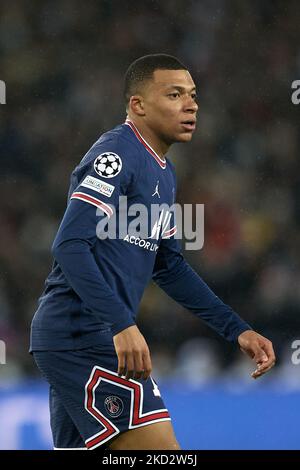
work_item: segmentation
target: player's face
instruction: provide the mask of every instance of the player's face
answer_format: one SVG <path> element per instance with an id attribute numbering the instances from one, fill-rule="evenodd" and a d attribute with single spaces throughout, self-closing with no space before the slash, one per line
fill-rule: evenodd
<path id="1" fill-rule="evenodd" d="M 196 116 L 198 108 L 196 101 L 196 91 L 194 82 L 189 72 L 185 70 L 156 70 L 153 75 L 153 80 L 149 81 L 145 90 L 144 99 L 144 104 L 145 118 L 147 125 L 155 135 L 168 145 L 170 145 L 175 142 L 189 142 L 196 127 Z"/>

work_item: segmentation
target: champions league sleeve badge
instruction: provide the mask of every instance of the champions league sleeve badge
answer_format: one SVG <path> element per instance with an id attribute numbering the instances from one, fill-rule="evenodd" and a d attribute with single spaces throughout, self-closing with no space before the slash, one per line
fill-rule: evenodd
<path id="1" fill-rule="evenodd" d="M 122 168 L 122 161 L 119 155 L 112 152 L 106 152 L 101 154 L 95 159 L 94 164 L 94 169 L 97 174 L 102 177 L 106 178 L 110 178 L 114 177 L 119 174 Z"/>

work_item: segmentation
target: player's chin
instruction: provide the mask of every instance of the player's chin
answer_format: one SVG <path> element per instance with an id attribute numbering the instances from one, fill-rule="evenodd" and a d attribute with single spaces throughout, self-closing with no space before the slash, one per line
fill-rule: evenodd
<path id="1" fill-rule="evenodd" d="M 189 132 L 181 132 L 181 133 L 177 135 L 177 142 L 182 142 L 182 143 L 191 141 L 191 140 L 193 136 L 193 132 L 191 131 L 187 131 Z"/>

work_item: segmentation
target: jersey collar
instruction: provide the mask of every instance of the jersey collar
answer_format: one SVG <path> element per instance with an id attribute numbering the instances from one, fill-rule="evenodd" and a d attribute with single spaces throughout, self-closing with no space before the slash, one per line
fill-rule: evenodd
<path id="1" fill-rule="evenodd" d="M 142 136 L 133 122 L 127 118 L 125 122 L 125 124 L 129 126 L 132 130 L 139 141 L 143 144 L 146 149 L 156 161 L 162 169 L 166 169 L 166 160 L 163 160 L 152 148 L 146 141 Z"/>

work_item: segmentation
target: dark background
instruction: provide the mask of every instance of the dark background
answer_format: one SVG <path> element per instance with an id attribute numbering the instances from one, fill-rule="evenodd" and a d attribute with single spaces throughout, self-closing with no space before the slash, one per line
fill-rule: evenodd
<path id="1" fill-rule="evenodd" d="M 131 2 L 127 1 L 2 1 L 0 5 L 0 79 L 7 83 L 7 104 L 0 107 L 0 337 L 7 344 L 7 365 L 1 368 L 2 379 L 12 380 L 39 375 L 28 352 L 29 326 L 51 264 L 50 247 L 65 208 L 70 172 L 100 134 L 125 120 L 125 111 L 122 98 L 122 81 L 125 70 L 132 61 L 141 55 L 158 52 L 173 54 L 189 67 L 198 88 L 199 104 L 199 124 L 191 144 L 173 146 L 168 155 L 176 165 L 178 174 L 179 202 L 205 204 L 205 241 L 203 250 L 185 253 L 191 264 L 223 300 L 228 303 L 257 330 L 273 340 L 279 361 L 271 377 L 283 376 L 292 381 L 296 371 L 291 362 L 292 341 L 300 337 L 300 259 L 300 184 L 299 137 L 300 107 L 291 103 L 291 83 L 300 77 L 300 7 L 298 1 L 176 0 Z M 167 378 L 183 376 L 192 381 L 205 382 L 212 377 L 245 376 L 249 366 L 238 349 L 218 337 L 189 313 L 170 300 L 152 284 L 144 295 L 138 323 L 150 346 L 157 375 Z"/>

